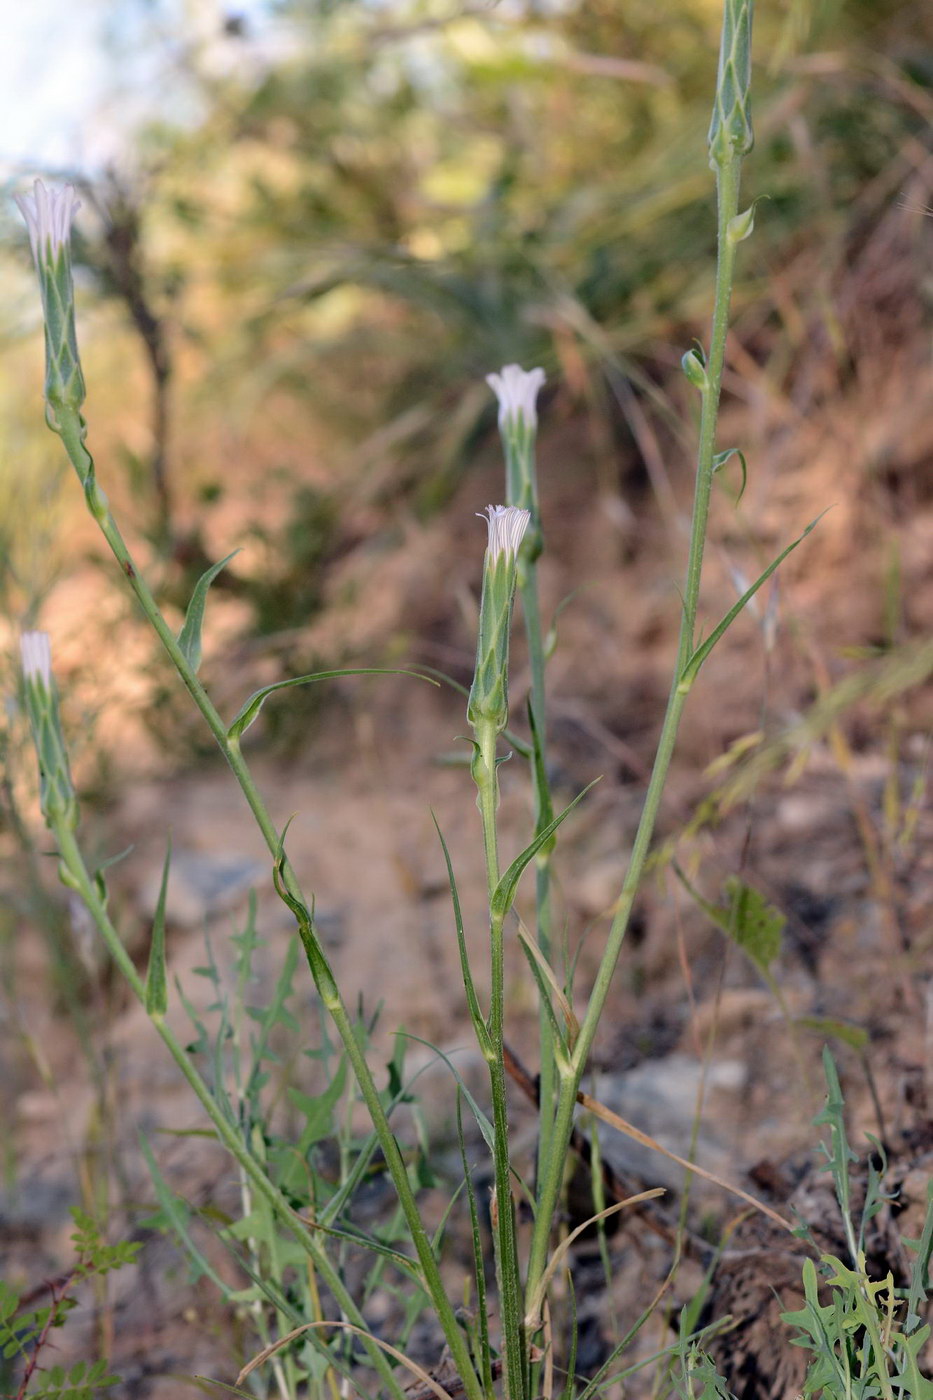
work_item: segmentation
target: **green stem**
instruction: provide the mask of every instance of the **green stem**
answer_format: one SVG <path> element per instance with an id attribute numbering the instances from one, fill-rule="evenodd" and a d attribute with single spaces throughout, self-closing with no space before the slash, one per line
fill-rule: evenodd
<path id="1" fill-rule="evenodd" d="M 537 567 L 535 562 L 528 564 L 520 585 L 531 673 L 530 706 L 534 724 L 533 785 L 535 809 L 535 836 L 551 822 L 553 810 L 547 776 L 545 663 L 538 593 Z M 537 1181 L 541 1179 L 544 1165 L 550 1158 L 557 1082 L 552 1023 L 542 1004 L 539 1014 L 539 1111 Z M 536 887 L 536 931 L 539 948 L 548 964 L 552 962 L 550 875 L 551 851 L 545 847 L 535 861 Z"/>
<path id="2" fill-rule="evenodd" d="M 573 1128 L 576 1098 L 607 997 L 652 842 L 655 825 L 683 711 L 691 684 L 682 679 L 684 668 L 694 649 L 697 611 L 714 467 L 716 429 L 736 250 L 728 235 L 729 222 L 737 214 L 741 157 L 737 156 L 717 169 L 718 249 L 714 308 L 706 384 L 703 393 L 691 537 L 686 576 L 677 663 L 647 793 L 623 886 L 568 1072 L 561 1075 L 551 1153 L 539 1183 L 539 1194 L 526 1283 L 526 1299 L 531 1302 L 546 1266 L 552 1222 L 557 1207 L 564 1166 Z"/>
<path id="3" fill-rule="evenodd" d="M 326 1252 L 259 1165 L 218 1103 L 182 1045 L 160 1014 L 150 1014 L 150 1020 L 212 1124 L 221 1142 L 241 1168 L 255 1190 L 268 1204 L 312 1260 L 331 1290 L 338 1305 L 350 1320 L 365 1330 L 365 1322 L 337 1271 L 333 1269 Z M 110 919 L 100 894 L 87 868 L 73 832 L 62 823 L 54 830 L 66 882 L 80 895 L 120 972 L 141 1005 L 146 1006 L 145 986 Z M 404 1394 L 381 1348 L 363 1339 L 374 1366 L 397 1400 L 404 1400 Z"/>
<path id="4" fill-rule="evenodd" d="M 290 863 L 282 855 L 282 839 L 273 822 L 235 739 L 230 739 L 222 719 L 165 620 L 144 578 L 140 575 L 95 478 L 93 462 L 84 444 L 84 424 L 75 409 L 58 409 L 57 428 L 84 489 L 87 502 L 143 610 L 202 715 L 237 780 L 271 854 L 280 863 L 292 910 L 309 908 Z M 334 976 L 310 917 L 298 921 L 303 947 L 320 996 L 331 1015 L 350 1060 L 414 1242 L 426 1285 L 469 1400 L 483 1400 L 483 1386 L 473 1367 L 469 1347 L 445 1291 L 431 1242 L 423 1225 L 403 1161 L 370 1070 L 361 1051 Z"/>
<path id="5" fill-rule="evenodd" d="M 488 1061 L 493 1115 L 493 1146 L 496 1218 L 495 1222 L 496 1256 L 505 1365 L 505 1387 L 508 1400 L 523 1400 L 527 1393 L 527 1359 L 524 1339 L 523 1306 L 509 1148 L 507 1085 L 504 1054 L 504 939 L 502 916 L 490 915 L 490 948 L 491 970 L 490 1009 L 487 1024 L 489 1035 Z M 498 790 L 495 755 L 497 734 L 492 724 L 479 726 L 476 731 L 479 753 L 473 767 L 482 821 L 490 904 L 499 881 L 499 869 L 496 813 Z"/>

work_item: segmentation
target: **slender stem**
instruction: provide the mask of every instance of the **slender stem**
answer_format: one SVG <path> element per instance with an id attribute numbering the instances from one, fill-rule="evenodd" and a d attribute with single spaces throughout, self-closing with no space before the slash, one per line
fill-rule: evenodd
<path id="1" fill-rule="evenodd" d="M 530 705 L 534 726 L 533 784 L 535 807 L 535 835 L 548 826 L 553 814 L 547 771 L 545 663 L 538 594 L 537 561 L 527 565 L 519 585 L 522 601 L 531 672 Z M 539 1113 L 537 1170 L 536 1179 L 540 1181 L 545 1163 L 550 1159 L 557 1081 L 551 1020 L 543 1004 L 539 1012 L 539 1042 L 540 1050 L 538 1104 Z M 538 944 L 544 958 L 551 964 L 552 910 L 550 892 L 551 850 L 545 846 L 536 859 L 536 931 Z"/>
<path id="2" fill-rule="evenodd" d="M 298 912 L 309 909 L 292 868 L 282 853 L 282 841 L 236 741 L 229 737 L 223 721 L 166 622 L 144 578 L 139 573 L 96 480 L 92 460 L 84 444 L 84 425 L 76 409 L 58 413 L 58 430 L 84 488 L 87 502 L 151 625 L 156 632 L 234 774 L 273 858 L 281 862 L 285 886 L 297 919 L 302 942 L 317 989 L 333 1019 L 356 1076 L 409 1227 L 429 1293 L 469 1400 L 483 1400 L 483 1389 L 472 1363 L 469 1347 L 446 1293 L 431 1243 L 423 1225 L 406 1169 L 370 1069 L 361 1051 L 327 957 L 313 927 L 312 917 L 302 918 Z"/>
<path id="3" fill-rule="evenodd" d="M 504 1053 L 504 950 L 503 917 L 490 910 L 490 948 L 491 970 L 490 1009 L 487 1024 L 490 1046 L 488 1059 L 493 1116 L 493 1155 L 494 1161 L 496 1258 L 505 1362 L 505 1386 L 508 1400 L 522 1400 L 527 1393 L 527 1361 L 524 1340 L 523 1307 L 514 1204 L 512 1199 L 507 1089 Z M 496 814 L 498 788 L 495 756 L 497 733 L 493 724 L 478 725 L 476 735 L 479 751 L 473 769 L 482 821 L 490 903 L 500 879 Z"/>
<path id="4" fill-rule="evenodd" d="M 575 1047 L 569 1072 L 561 1076 L 551 1153 L 539 1185 L 539 1196 L 526 1281 L 526 1300 L 532 1300 L 546 1265 L 551 1228 L 573 1126 L 576 1097 L 598 1027 L 646 863 L 681 718 L 690 686 L 683 679 L 684 668 L 694 649 L 699 592 L 714 467 L 716 427 L 736 250 L 728 235 L 729 223 L 737 213 L 741 156 L 736 157 L 717 169 L 718 249 L 715 296 L 706 384 L 703 393 L 693 514 L 677 663 L 648 789 L 625 880 Z"/>
<path id="5" fill-rule="evenodd" d="M 268 1204 L 312 1260 L 326 1281 L 341 1309 L 358 1325 L 365 1328 L 365 1323 L 341 1278 L 318 1241 L 254 1158 L 231 1121 L 223 1111 L 186 1051 L 162 1016 L 150 1013 L 150 1020 L 211 1122 L 220 1140 L 241 1168 L 255 1190 Z M 73 832 L 66 825 L 57 825 L 54 832 L 67 883 L 80 895 L 118 968 L 138 1001 L 146 1006 L 145 986 L 110 919 L 100 894 L 87 868 Z M 404 1400 L 403 1392 L 382 1350 L 373 1343 L 367 1343 L 366 1349 L 374 1365 L 397 1400 Z"/>

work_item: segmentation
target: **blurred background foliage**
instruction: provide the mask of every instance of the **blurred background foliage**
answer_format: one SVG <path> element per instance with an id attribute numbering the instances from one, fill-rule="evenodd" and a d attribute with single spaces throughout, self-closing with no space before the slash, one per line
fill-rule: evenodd
<path id="1" fill-rule="evenodd" d="M 704 147 L 721 9 L 719 0 L 303 0 L 282 2 L 262 39 L 235 9 L 191 4 L 164 31 L 160 90 L 115 163 L 91 180 L 74 171 L 85 201 L 76 256 L 93 442 L 161 564 L 163 593 L 182 605 L 198 572 L 238 542 L 244 549 L 219 582 L 246 604 L 243 625 L 265 634 L 302 625 L 320 604 L 326 568 L 364 537 L 392 531 L 400 513 L 424 519 L 446 501 L 495 421 L 484 374 L 511 359 L 547 368 L 551 424 L 575 420 L 580 457 L 595 465 L 598 489 L 618 493 L 621 472 L 645 472 L 663 513 L 673 516 L 680 491 L 664 464 L 668 444 L 688 433 L 676 364 L 708 311 L 714 247 L 713 195 Z M 837 289 L 872 227 L 895 203 L 926 202 L 933 95 L 933 12 L 920 0 L 761 0 L 755 22 L 757 154 L 748 167 L 748 197 L 765 196 L 736 297 L 737 337 L 770 394 L 791 397 L 800 412 L 852 372 L 854 353 Z M 49 515 L 48 441 L 41 434 L 36 308 L 22 232 L 10 216 L 2 256 L 10 290 L 0 355 L 5 431 L 3 556 L 8 608 L 29 618 L 58 566 L 54 541 L 29 561 L 18 556 L 15 520 Z M 807 352 L 820 347 L 818 374 Z"/>

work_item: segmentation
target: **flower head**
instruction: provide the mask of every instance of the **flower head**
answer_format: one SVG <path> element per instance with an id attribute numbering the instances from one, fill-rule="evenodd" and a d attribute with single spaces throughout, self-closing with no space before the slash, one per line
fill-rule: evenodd
<path id="1" fill-rule="evenodd" d="M 545 371 L 539 367 L 526 372 L 517 363 L 504 366 L 501 372 L 487 375 L 486 380 L 497 396 L 499 404 L 499 425 L 501 430 L 508 421 L 516 422 L 520 413 L 527 429 L 536 430 L 537 422 L 536 402 L 538 393 L 545 381 Z"/>
<path id="2" fill-rule="evenodd" d="M 51 690 L 52 681 L 50 641 L 48 633 L 41 631 L 30 631 L 22 634 L 20 640 L 21 656 L 24 679 L 28 682 L 40 682 L 46 690 Z"/>
<path id="3" fill-rule="evenodd" d="M 48 190 L 38 178 L 34 184 L 34 195 L 15 196 L 16 202 L 25 219 L 36 264 L 40 267 L 47 250 L 52 260 L 56 260 L 61 250 L 70 244 L 72 221 L 81 204 L 72 185 L 68 185 Z"/>
<path id="4" fill-rule="evenodd" d="M 488 542 L 487 549 L 491 562 L 495 563 L 503 554 L 511 554 L 512 560 L 516 557 L 523 538 L 530 522 L 530 511 L 515 506 L 489 505 L 485 513 L 477 513 L 479 517 L 487 520 L 488 530 Z"/>
<path id="5" fill-rule="evenodd" d="M 39 280 L 45 330 L 46 369 L 45 392 L 48 425 L 60 433 L 69 415 L 79 413 L 85 397 L 85 386 L 78 352 L 70 253 L 72 220 L 79 205 L 74 188 L 65 186 L 49 190 L 37 179 L 33 195 L 17 196 L 17 203 L 26 221 Z"/>
<path id="6" fill-rule="evenodd" d="M 66 747 L 59 712 L 58 697 L 52 674 L 50 641 L 47 633 L 40 631 L 22 633 L 20 641 L 24 686 L 23 697 L 38 760 L 40 780 L 40 804 L 48 825 L 54 829 L 64 826 L 75 828 L 78 816 L 77 802 L 70 774 Z"/>

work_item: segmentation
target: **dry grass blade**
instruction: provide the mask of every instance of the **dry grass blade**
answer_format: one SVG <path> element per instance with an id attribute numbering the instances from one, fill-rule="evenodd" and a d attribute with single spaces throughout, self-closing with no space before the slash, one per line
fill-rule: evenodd
<path id="1" fill-rule="evenodd" d="M 340 1328 L 365 1338 L 378 1346 L 402 1364 L 422 1383 L 425 1393 L 436 1396 L 440 1400 L 451 1400 L 451 1391 L 447 1390 L 421 1367 L 396 1348 L 378 1337 L 351 1323 L 338 1320 L 324 1320 L 306 1323 L 291 1331 L 264 1348 L 243 1367 L 237 1377 L 236 1385 L 240 1386 L 250 1374 L 286 1346 L 308 1331 L 328 1327 Z"/>
<path id="2" fill-rule="evenodd" d="M 716 1185 L 741 1199 L 758 1211 L 765 1215 L 789 1233 L 793 1234 L 794 1226 L 781 1215 L 745 1191 L 692 1162 L 665 1148 L 654 1139 L 635 1127 L 591 1096 L 581 1091 L 577 1096 L 577 1101 L 591 1113 L 620 1132 L 681 1166 L 686 1170 Z"/>
<path id="3" fill-rule="evenodd" d="M 589 1227 L 629 1206 L 636 1205 L 665 1194 L 665 1188 L 654 1187 L 615 1203 L 581 1223 L 563 1239 L 552 1255 L 542 1276 L 535 1295 L 527 1313 L 525 1324 L 530 1331 L 536 1331 L 541 1324 L 541 1318 L 547 1291 L 554 1276 L 574 1241 Z M 577 1097 L 589 1097 L 583 1095 Z"/>

